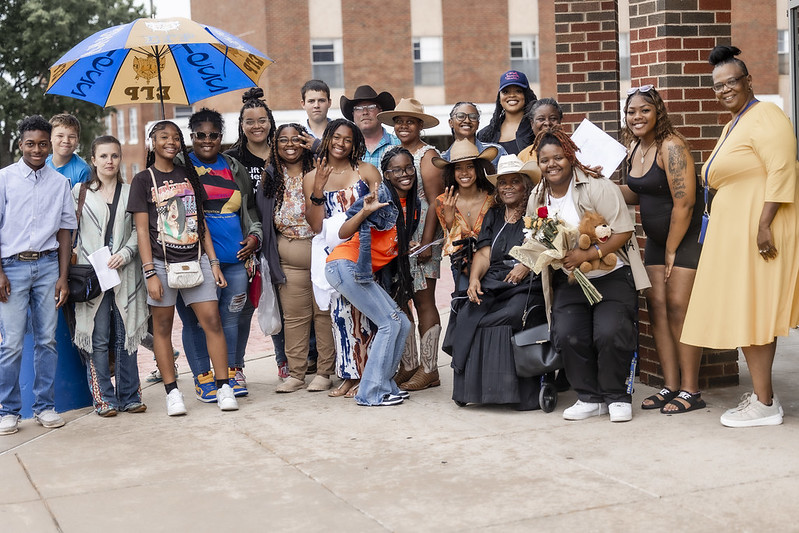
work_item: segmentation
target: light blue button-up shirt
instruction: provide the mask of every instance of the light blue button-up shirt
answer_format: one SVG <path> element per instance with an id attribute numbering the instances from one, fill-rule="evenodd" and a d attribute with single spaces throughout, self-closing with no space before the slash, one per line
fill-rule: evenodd
<path id="1" fill-rule="evenodd" d="M 70 183 L 63 175 L 46 165 L 34 172 L 22 159 L 0 170 L 0 253 L 4 259 L 25 251 L 36 251 L 41 252 L 58 248 L 57 233 L 59 229 L 76 229 L 77 225 L 75 208 L 70 191 Z"/>
<path id="2" fill-rule="evenodd" d="M 381 140 L 372 152 L 367 149 L 362 159 L 365 162 L 371 163 L 373 165 L 379 170 L 380 168 L 381 160 L 384 153 L 393 146 L 400 145 L 401 143 L 399 139 L 395 135 L 391 134 L 383 127 L 383 134 Z"/>

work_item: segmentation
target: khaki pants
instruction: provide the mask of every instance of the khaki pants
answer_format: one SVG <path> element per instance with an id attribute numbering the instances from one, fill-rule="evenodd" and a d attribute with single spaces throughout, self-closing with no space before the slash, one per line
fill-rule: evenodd
<path id="1" fill-rule="evenodd" d="M 313 294 L 310 271 L 311 253 L 311 239 L 290 239 L 278 235 L 278 249 L 281 266 L 286 277 L 286 284 L 278 285 L 284 323 L 285 351 L 291 376 L 303 381 L 307 368 L 307 359 L 309 347 L 309 340 L 312 320 L 315 328 L 316 342 L 318 355 L 317 366 L 317 375 L 330 377 L 335 371 L 335 349 L 332 332 L 332 325 L 329 311 L 321 311 L 316 304 Z"/>

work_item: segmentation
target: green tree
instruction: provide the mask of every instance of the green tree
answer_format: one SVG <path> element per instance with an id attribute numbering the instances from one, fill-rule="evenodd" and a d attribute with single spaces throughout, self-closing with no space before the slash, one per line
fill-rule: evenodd
<path id="1" fill-rule="evenodd" d="M 81 153 L 85 156 L 92 140 L 104 130 L 103 118 L 107 111 L 101 107 L 81 100 L 44 93 L 49 80 L 49 68 L 64 54 L 88 36 L 107 27 L 126 23 L 147 16 L 143 7 L 135 5 L 132 0 L 1 0 L 0 5 L 0 101 L 0 169 L 14 161 L 16 148 L 18 122 L 27 115 L 40 114 L 46 118 L 58 113 L 67 112 L 76 116 L 81 122 Z"/>

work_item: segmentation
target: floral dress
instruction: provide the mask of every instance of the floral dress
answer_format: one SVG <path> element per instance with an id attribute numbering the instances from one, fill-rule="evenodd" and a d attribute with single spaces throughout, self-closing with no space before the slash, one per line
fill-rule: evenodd
<path id="1" fill-rule="evenodd" d="M 417 262 L 417 256 L 409 256 L 410 270 L 413 280 L 414 293 L 427 288 L 426 278 L 436 279 L 440 278 L 440 266 L 442 255 L 442 244 L 432 246 L 432 256 L 428 262 Z M 425 196 L 424 189 L 421 179 L 422 174 L 421 167 L 421 161 L 427 151 L 432 149 L 440 156 L 439 152 L 431 145 L 425 145 L 413 155 L 414 164 L 419 181 L 417 188 L 420 202 L 420 217 L 418 226 L 411 239 L 413 242 L 421 243 L 422 241 L 425 224 L 430 205 Z M 439 225 L 432 239 L 437 240 L 444 236 L 443 231 Z"/>

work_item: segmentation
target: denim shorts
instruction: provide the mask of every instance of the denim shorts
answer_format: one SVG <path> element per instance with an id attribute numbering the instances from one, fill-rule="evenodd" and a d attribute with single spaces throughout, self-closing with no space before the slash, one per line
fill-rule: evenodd
<path id="1" fill-rule="evenodd" d="M 175 289 L 168 286 L 164 261 L 153 257 L 154 268 L 163 288 L 163 294 L 161 300 L 153 300 L 148 293 L 147 300 L 148 305 L 155 307 L 170 307 L 175 306 L 178 293 L 182 296 L 184 303 L 188 306 L 194 303 L 209 301 L 218 301 L 216 284 L 207 255 L 203 254 L 200 261 L 200 264 L 203 275 L 203 282 L 198 286 L 186 289 Z"/>

